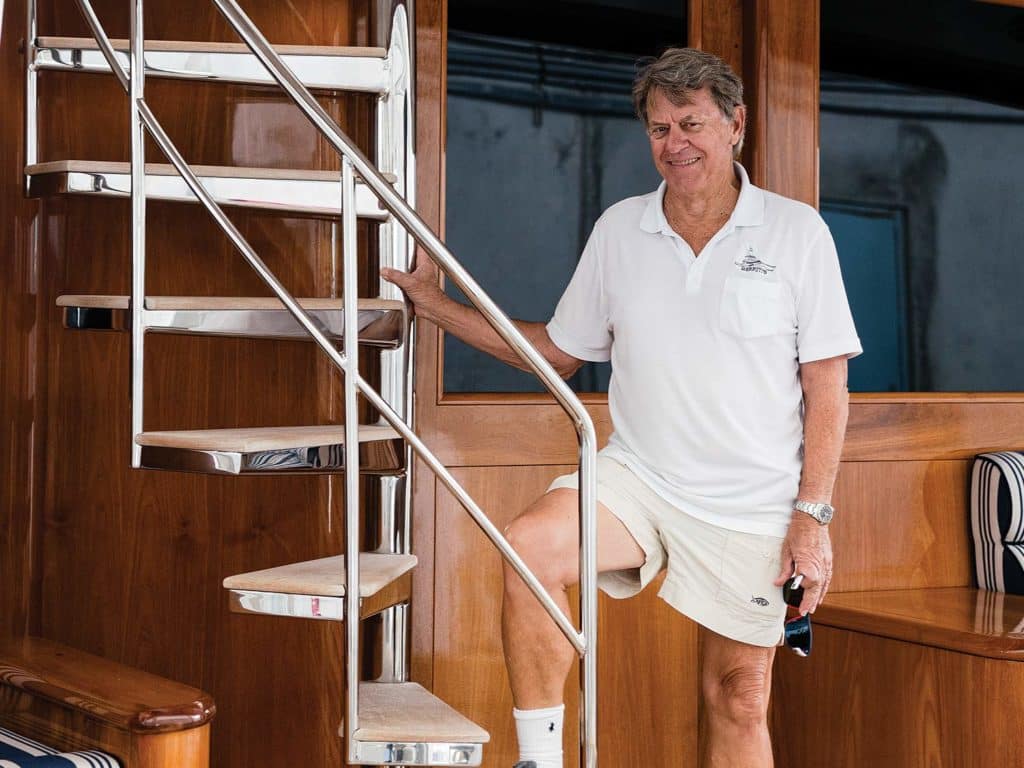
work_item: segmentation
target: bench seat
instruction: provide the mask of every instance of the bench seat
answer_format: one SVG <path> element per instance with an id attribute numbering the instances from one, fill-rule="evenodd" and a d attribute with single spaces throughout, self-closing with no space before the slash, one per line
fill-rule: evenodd
<path id="1" fill-rule="evenodd" d="M 88 768 L 120 768 L 120 764 L 114 757 L 98 751 L 59 752 L 45 744 L 26 738 L 22 734 L 0 727 L 0 764 L 6 768 L 80 768 L 84 766 Z"/>

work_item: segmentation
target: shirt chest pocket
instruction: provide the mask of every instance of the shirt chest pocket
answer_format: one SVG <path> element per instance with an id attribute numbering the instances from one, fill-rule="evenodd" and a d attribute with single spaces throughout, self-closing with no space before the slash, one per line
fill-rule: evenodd
<path id="1" fill-rule="evenodd" d="M 785 284 L 778 282 L 766 282 L 738 277 L 731 277 L 725 282 L 720 309 L 720 328 L 727 333 L 744 338 L 755 338 L 796 332 L 795 311 L 789 291 Z"/>

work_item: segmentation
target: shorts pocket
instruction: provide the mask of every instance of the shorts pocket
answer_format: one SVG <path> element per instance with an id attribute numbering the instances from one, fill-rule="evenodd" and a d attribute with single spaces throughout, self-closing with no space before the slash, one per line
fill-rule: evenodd
<path id="1" fill-rule="evenodd" d="M 794 310 L 787 286 L 779 282 L 766 282 L 759 280 L 734 276 L 729 278 L 724 284 L 720 310 L 720 328 L 727 333 L 744 338 L 754 338 L 796 332 Z"/>
<path id="2" fill-rule="evenodd" d="M 724 547 L 716 597 L 717 602 L 732 613 L 750 621 L 768 623 L 780 621 L 785 612 L 781 589 L 773 584 L 780 568 L 782 540 L 777 537 L 736 532 L 730 532 Z"/>

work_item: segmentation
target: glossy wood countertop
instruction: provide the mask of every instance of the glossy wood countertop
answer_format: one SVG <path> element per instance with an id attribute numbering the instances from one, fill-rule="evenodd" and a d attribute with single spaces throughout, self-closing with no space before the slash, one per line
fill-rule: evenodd
<path id="1" fill-rule="evenodd" d="M 955 587 L 839 593 L 828 595 L 825 602 L 812 617 L 813 622 L 832 627 L 859 632 L 991 658 L 1024 662 L 1024 596 L 985 591 L 967 587 Z"/>

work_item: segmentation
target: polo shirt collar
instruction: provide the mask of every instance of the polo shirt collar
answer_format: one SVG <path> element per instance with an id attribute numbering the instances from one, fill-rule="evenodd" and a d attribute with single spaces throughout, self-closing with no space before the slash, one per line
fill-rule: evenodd
<path id="1" fill-rule="evenodd" d="M 765 209 L 765 198 L 763 190 L 753 185 L 750 181 L 746 171 L 740 163 L 734 163 L 734 167 L 740 179 L 741 187 L 736 205 L 726 225 L 727 229 L 742 226 L 757 226 L 764 223 Z M 664 213 L 663 201 L 667 185 L 663 180 L 657 190 L 649 195 L 647 204 L 640 221 L 640 228 L 645 232 L 671 235 L 675 234 L 668 223 Z"/>

